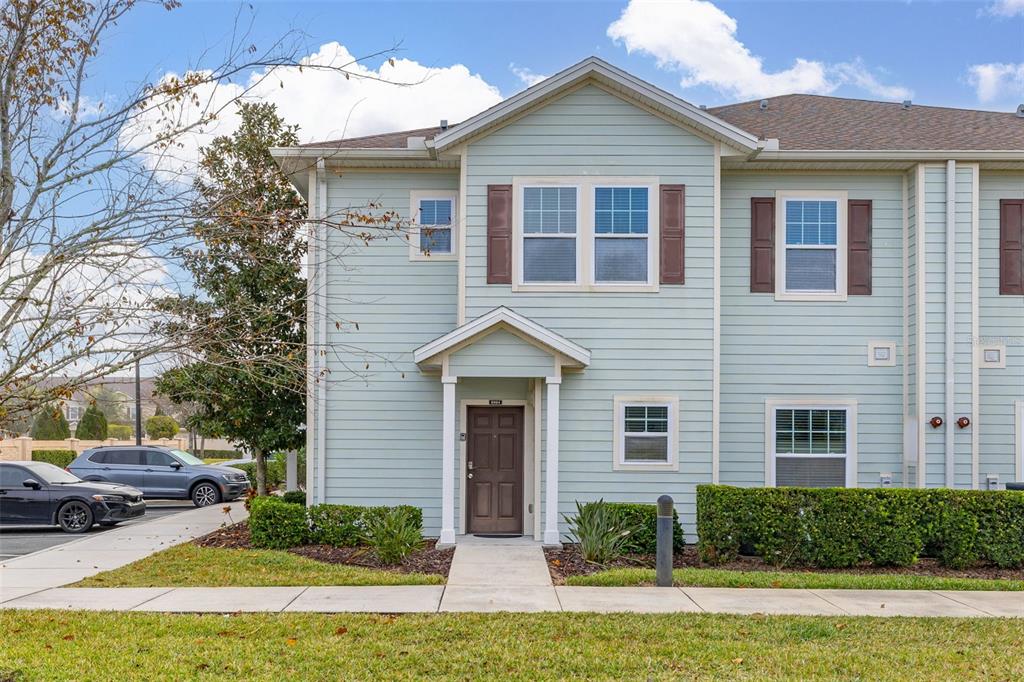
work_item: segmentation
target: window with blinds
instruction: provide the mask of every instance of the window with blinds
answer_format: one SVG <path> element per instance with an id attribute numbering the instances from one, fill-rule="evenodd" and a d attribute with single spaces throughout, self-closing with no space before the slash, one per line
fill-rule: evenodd
<path id="1" fill-rule="evenodd" d="M 624 440 L 623 457 L 625 462 L 648 462 L 667 463 L 669 459 L 669 405 L 638 405 L 626 404 L 623 411 L 624 420 L 623 427 Z"/>
<path id="2" fill-rule="evenodd" d="M 599 283 L 632 283 L 648 281 L 649 243 L 648 234 L 649 192 L 647 187 L 596 187 L 595 192 L 594 229 L 595 233 L 594 270 L 595 281 Z"/>
<path id="3" fill-rule="evenodd" d="M 774 452 L 775 486 L 827 487 L 842 487 L 846 485 L 846 460 L 849 450 L 848 410 L 843 408 L 799 408 L 779 407 L 774 410 Z"/>
<path id="4" fill-rule="evenodd" d="M 417 222 L 420 227 L 419 234 L 420 239 L 419 246 L 421 253 L 452 254 L 452 226 L 453 204 L 452 199 L 424 199 L 419 202 L 418 218 Z"/>
<path id="5" fill-rule="evenodd" d="M 523 283 L 574 283 L 577 279 L 577 189 L 573 187 L 525 187 L 523 193 Z"/>
<path id="6" fill-rule="evenodd" d="M 838 200 L 806 200 L 786 199 L 784 209 L 785 231 L 784 284 L 786 292 L 809 293 L 835 293 L 838 289 L 837 273 L 839 234 L 839 220 Z"/>

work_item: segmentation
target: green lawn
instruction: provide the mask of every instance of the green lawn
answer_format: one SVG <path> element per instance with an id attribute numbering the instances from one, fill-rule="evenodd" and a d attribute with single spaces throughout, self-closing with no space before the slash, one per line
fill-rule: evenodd
<path id="1" fill-rule="evenodd" d="M 1009 580 L 953 578 L 896 574 L 857 574 L 767 571 L 740 571 L 698 568 L 683 568 L 673 570 L 674 583 L 681 586 L 766 588 L 847 589 L 914 589 L 937 590 L 990 590 L 1013 591 L 1024 590 L 1024 581 Z M 624 568 L 604 571 L 587 576 L 571 576 L 566 581 L 567 585 L 603 587 L 653 585 L 655 581 L 654 569 Z"/>
<path id="2" fill-rule="evenodd" d="M 536 614 L 457 614 L 390 616 L 343 614 L 168 615 L 137 613 L 73 613 L 54 611 L 0 612 L 0 631 L 8 635 L 0 652 L 0 680 L 96 680 L 139 679 L 170 680 L 238 679 L 242 680 L 323 679 L 393 680 L 398 679 L 820 679 L 925 680 L 948 679 L 1021 679 L 1024 675 L 1024 620 L 783 617 L 749 617 L 697 614 L 658 615 Z"/>
<path id="3" fill-rule="evenodd" d="M 249 550 L 206 548 L 184 543 L 123 567 L 95 575 L 73 585 L 79 587 L 224 586 L 240 586 L 405 585 L 444 584 L 444 577 L 439 575 L 407 574 L 320 562 L 279 550 Z"/>

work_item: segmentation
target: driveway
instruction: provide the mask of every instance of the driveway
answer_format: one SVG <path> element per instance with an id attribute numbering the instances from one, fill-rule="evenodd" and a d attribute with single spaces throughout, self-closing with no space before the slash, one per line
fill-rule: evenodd
<path id="1" fill-rule="evenodd" d="M 103 527 L 96 525 L 87 534 L 73 534 L 65 533 L 56 527 L 34 526 L 0 526 L 0 561 L 14 558 L 83 538 L 110 532 L 117 529 L 173 515 L 196 508 L 189 500 L 147 500 L 147 508 L 144 516 L 121 523 L 113 527 Z"/>

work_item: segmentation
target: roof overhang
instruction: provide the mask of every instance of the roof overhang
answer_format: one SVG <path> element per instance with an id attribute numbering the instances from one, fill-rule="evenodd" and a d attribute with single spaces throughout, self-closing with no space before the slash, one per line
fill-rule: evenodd
<path id="1" fill-rule="evenodd" d="M 438 359 L 444 354 L 488 333 L 496 328 L 507 328 L 516 332 L 522 338 L 551 352 L 559 354 L 567 361 L 566 367 L 583 368 L 589 366 L 591 357 L 590 351 L 559 334 L 505 307 L 501 306 L 416 349 L 413 353 L 413 359 L 422 368 L 433 366 L 439 364 Z"/>
<path id="2" fill-rule="evenodd" d="M 501 102 L 435 137 L 434 146 L 440 152 L 502 126 L 525 110 L 558 96 L 563 91 L 589 79 L 597 82 L 629 99 L 634 99 L 665 116 L 696 129 L 707 136 L 746 151 L 754 151 L 758 145 L 757 137 L 716 117 L 704 110 L 649 84 L 634 76 L 596 57 L 590 57 Z"/>

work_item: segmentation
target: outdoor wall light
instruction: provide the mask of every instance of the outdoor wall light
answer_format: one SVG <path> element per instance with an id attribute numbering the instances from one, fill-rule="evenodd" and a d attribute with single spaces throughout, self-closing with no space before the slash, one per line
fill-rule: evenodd
<path id="1" fill-rule="evenodd" d="M 929 422 L 932 427 L 937 429 L 937 428 L 941 427 L 944 422 L 941 417 L 936 416 L 936 417 L 931 418 L 930 422 Z"/>
<path id="2" fill-rule="evenodd" d="M 962 416 L 956 422 L 959 428 L 963 429 L 969 426 L 971 422 L 969 418 Z"/>

